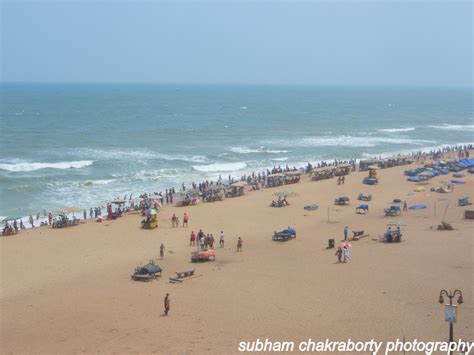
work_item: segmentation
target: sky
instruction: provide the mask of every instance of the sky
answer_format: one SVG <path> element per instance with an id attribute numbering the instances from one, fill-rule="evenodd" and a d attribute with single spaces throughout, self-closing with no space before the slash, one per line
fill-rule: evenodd
<path id="1" fill-rule="evenodd" d="M 47 1 L 1 0 L 1 82 L 113 82 L 241 84 L 392 85 L 452 86 L 473 85 L 473 1 L 438 1 L 379 0 L 367 1 L 348 0 L 318 1 L 221 0 L 121 1 L 66 0 Z"/>

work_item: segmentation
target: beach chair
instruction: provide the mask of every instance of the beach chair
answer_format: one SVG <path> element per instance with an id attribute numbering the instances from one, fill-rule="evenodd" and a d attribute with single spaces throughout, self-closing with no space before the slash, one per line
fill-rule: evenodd
<path id="1" fill-rule="evenodd" d="M 370 195 L 365 195 L 361 193 L 358 196 L 358 200 L 363 201 L 370 201 L 372 200 L 372 196 Z"/>
<path id="2" fill-rule="evenodd" d="M 389 208 L 385 209 L 384 208 L 385 216 L 396 216 L 401 215 L 401 210 L 400 206 L 397 206 L 393 205 Z"/>
<path id="3" fill-rule="evenodd" d="M 131 275 L 131 279 L 135 281 L 145 281 L 147 282 L 157 278 L 159 276 L 161 276 L 162 270 L 163 269 L 152 260 L 150 260 L 150 262 L 146 265 L 142 267 L 138 267 L 134 270 L 136 271 Z"/>
<path id="4" fill-rule="evenodd" d="M 348 197 L 346 196 L 343 196 L 336 198 L 334 202 L 335 205 L 341 205 L 341 206 L 345 205 L 349 205 L 349 201 L 350 201 Z"/>
<path id="5" fill-rule="evenodd" d="M 177 278 L 179 279 L 189 277 L 194 275 L 195 269 L 196 268 L 191 268 L 186 270 L 175 272 Z"/>
<path id="6" fill-rule="evenodd" d="M 463 197 L 459 199 L 458 200 L 458 206 L 467 206 L 472 204 L 469 199 L 469 197 Z"/>
<path id="7" fill-rule="evenodd" d="M 357 207 L 356 208 L 356 214 L 365 214 L 369 212 L 369 206 L 366 204 L 362 204 Z"/>

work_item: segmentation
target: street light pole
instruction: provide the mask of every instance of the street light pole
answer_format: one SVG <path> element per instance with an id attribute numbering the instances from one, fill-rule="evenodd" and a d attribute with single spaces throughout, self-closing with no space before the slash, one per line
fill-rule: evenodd
<path id="1" fill-rule="evenodd" d="M 444 303 L 444 299 L 443 296 L 445 296 L 449 298 L 449 306 L 453 306 L 453 298 L 457 295 L 459 296 L 457 302 L 460 306 L 463 302 L 462 290 L 457 289 L 453 291 L 448 291 L 444 289 L 440 291 L 439 298 L 439 303 L 442 304 Z M 453 323 L 454 322 L 450 321 L 449 328 L 449 343 L 451 343 L 454 341 L 453 330 Z M 450 355 L 453 353 L 450 350 Z"/>

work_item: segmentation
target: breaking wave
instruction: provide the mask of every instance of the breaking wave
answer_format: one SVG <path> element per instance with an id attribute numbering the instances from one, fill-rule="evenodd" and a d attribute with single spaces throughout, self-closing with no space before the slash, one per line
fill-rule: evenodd
<path id="1" fill-rule="evenodd" d="M 247 164 L 244 162 L 237 162 L 235 163 L 217 163 L 206 165 L 198 165 L 192 166 L 193 169 L 200 172 L 224 172 L 237 171 L 243 169 L 247 167 Z"/>
<path id="2" fill-rule="evenodd" d="M 280 150 L 266 149 L 262 146 L 258 148 L 238 147 L 231 147 L 230 150 L 235 153 L 240 154 L 265 153 L 272 154 L 288 153 L 290 151 L 286 150 Z"/>
<path id="3" fill-rule="evenodd" d="M 395 133 L 398 132 L 405 132 L 414 131 L 415 129 L 415 127 L 409 127 L 407 128 L 394 128 L 382 129 L 378 129 L 379 132 Z"/>
<path id="4" fill-rule="evenodd" d="M 441 130 L 458 131 L 467 131 L 474 132 L 474 125 L 461 125 L 447 124 L 443 124 L 441 125 L 432 125 L 428 126 L 428 127 Z"/>
<path id="5" fill-rule="evenodd" d="M 53 163 L 41 163 L 37 162 L 31 163 L 26 163 L 4 164 L 0 164 L 0 169 L 13 172 L 26 172 L 39 170 L 44 169 L 60 169 L 64 170 L 69 169 L 80 169 L 91 165 L 95 162 L 91 160 L 82 160 L 80 161 L 63 162 Z"/>

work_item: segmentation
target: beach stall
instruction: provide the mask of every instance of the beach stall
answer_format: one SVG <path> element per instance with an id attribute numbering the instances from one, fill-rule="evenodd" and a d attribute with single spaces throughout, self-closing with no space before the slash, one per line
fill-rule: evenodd
<path id="1" fill-rule="evenodd" d="M 229 198 L 235 197 L 239 197 L 244 195 L 245 193 L 245 186 L 247 186 L 247 182 L 245 181 L 238 181 L 232 184 L 231 184 L 226 192 L 226 197 L 231 197 Z"/>
<path id="2" fill-rule="evenodd" d="M 226 188 L 222 185 L 212 185 L 208 187 L 207 187 L 202 194 L 202 198 L 204 202 L 211 202 L 220 201 L 224 200 L 224 199 L 226 195 Z"/>
<path id="3" fill-rule="evenodd" d="M 342 165 L 338 165 L 335 170 L 334 173 L 335 176 L 340 176 L 349 175 L 351 170 L 352 170 L 352 165 L 350 164 L 340 164 Z"/>
<path id="4" fill-rule="evenodd" d="M 285 184 L 285 180 L 286 178 L 285 174 L 281 173 L 275 173 L 277 174 L 272 174 L 267 176 L 266 179 L 266 187 L 272 187 L 281 186 Z"/>
<path id="5" fill-rule="evenodd" d="M 154 229 L 158 227 L 158 223 L 157 216 L 159 212 L 158 210 L 154 209 L 150 209 L 146 211 L 146 217 L 143 221 L 142 219 L 141 225 L 143 229 Z"/>
<path id="6" fill-rule="evenodd" d="M 284 175 L 286 176 L 286 180 L 285 183 L 288 184 L 292 184 L 299 183 L 301 178 L 301 172 L 297 171 L 288 171 L 290 172 L 285 172 Z"/>
<path id="7" fill-rule="evenodd" d="M 177 192 L 178 200 L 175 205 L 177 207 L 191 206 L 199 203 L 199 192 L 196 190 L 190 190 L 186 191 L 181 191 Z"/>
<path id="8" fill-rule="evenodd" d="M 312 181 L 316 181 L 333 178 L 334 176 L 334 169 L 330 167 L 323 167 L 321 168 L 317 168 L 312 170 L 311 175 L 311 179 Z"/>

